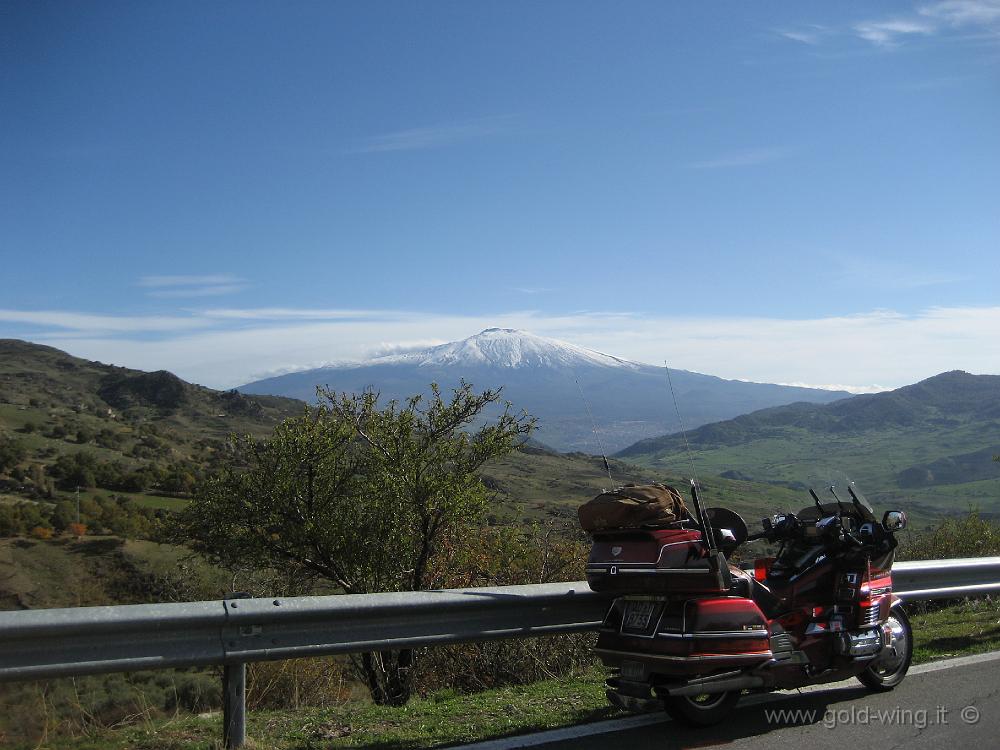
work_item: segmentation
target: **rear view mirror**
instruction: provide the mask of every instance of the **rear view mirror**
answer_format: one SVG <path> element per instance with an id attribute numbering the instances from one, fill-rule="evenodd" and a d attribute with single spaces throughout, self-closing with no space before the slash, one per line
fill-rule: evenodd
<path id="1" fill-rule="evenodd" d="M 882 522 L 883 527 L 890 532 L 895 532 L 906 528 L 907 518 L 904 511 L 896 510 L 885 511 Z"/>

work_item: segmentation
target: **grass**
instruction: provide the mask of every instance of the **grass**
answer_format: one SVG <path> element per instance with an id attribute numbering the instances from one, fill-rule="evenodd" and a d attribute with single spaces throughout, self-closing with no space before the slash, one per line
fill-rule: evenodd
<path id="1" fill-rule="evenodd" d="M 971 600 L 959 605 L 923 613 L 917 611 L 909 613 L 914 631 L 914 663 L 918 663 L 964 655 L 1000 650 L 1000 605 L 996 599 Z"/>
<path id="2" fill-rule="evenodd" d="M 20 538 L 0 539 L 0 609 L 41 608 L 108 605 L 146 602 L 141 584 L 149 585 L 161 581 L 161 587 L 181 578 L 184 586 L 203 589 L 207 594 L 220 595 L 227 587 L 226 575 L 195 558 L 189 558 L 189 551 L 182 547 L 141 540 L 125 540 L 112 536 L 86 536 L 79 540 L 67 537 L 46 541 Z M 163 596 L 163 591 L 158 589 L 148 594 Z"/>
<path id="3" fill-rule="evenodd" d="M 404 750 L 465 743 L 596 721 L 622 715 L 606 703 L 603 687 L 603 671 L 597 667 L 577 677 L 548 680 L 525 686 L 507 687 L 466 695 L 445 691 L 412 701 L 403 708 L 384 708 L 356 700 L 329 708 L 252 712 L 248 721 L 249 748 L 283 750 L 312 750 L 318 748 L 359 748 Z M 1000 649 L 1000 604 L 995 600 L 979 600 L 928 612 L 911 614 L 915 636 L 914 663 Z M 34 747 L 62 750 L 137 750 L 214 748 L 220 746 L 221 717 L 214 713 L 199 716 L 181 715 L 166 719 L 142 719 L 131 726 L 115 730 L 101 730 L 81 738 L 50 738 Z"/>
<path id="4" fill-rule="evenodd" d="M 281 750 L 352 747 L 411 749 L 468 742 L 596 721 L 620 713 L 608 705 L 603 692 L 603 674 L 596 669 L 582 677 L 543 681 L 527 686 L 500 688 L 470 695 L 456 695 L 445 692 L 418 699 L 401 708 L 387 708 L 365 703 L 349 703 L 326 709 L 307 709 L 250 713 L 247 736 L 254 738 L 250 747 Z M 141 750 L 214 747 L 221 736 L 221 717 L 216 713 L 210 715 L 177 717 L 75 739 L 55 738 L 40 747 L 104 750 L 131 748 Z"/>

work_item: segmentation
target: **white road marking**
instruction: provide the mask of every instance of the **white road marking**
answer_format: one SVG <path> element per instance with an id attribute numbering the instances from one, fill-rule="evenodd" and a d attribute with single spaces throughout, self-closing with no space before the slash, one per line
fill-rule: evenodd
<path id="1" fill-rule="evenodd" d="M 479 742 L 450 748 L 450 750 L 511 750 L 578 738 L 654 725 L 671 721 L 667 715 L 656 713 L 639 715 L 544 731 L 530 734 Z M 936 661 L 911 667 L 907 676 L 966 666 L 973 664 L 1000 660 L 1000 651 Z M 855 685 L 853 677 L 845 681 L 807 686 L 796 690 L 782 691 L 754 696 L 741 701 L 741 705 L 751 705 L 805 693 L 834 690 Z"/>

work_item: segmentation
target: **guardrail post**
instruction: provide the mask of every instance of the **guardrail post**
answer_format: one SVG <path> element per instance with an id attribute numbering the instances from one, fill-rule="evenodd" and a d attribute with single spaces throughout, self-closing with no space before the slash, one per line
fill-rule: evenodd
<path id="1" fill-rule="evenodd" d="M 223 674 L 223 731 L 224 747 L 228 750 L 232 748 L 240 748 L 244 745 L 246 738 L 246 704 L 245 700 L 246 682 L 246 663 L 225 664 Z"/>

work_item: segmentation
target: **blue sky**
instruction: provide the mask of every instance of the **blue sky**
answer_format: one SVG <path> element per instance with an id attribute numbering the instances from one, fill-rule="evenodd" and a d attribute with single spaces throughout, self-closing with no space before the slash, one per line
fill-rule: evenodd
<path id="1" fill-rule="evenodd" d="M 209 386 L 232 386 L 273 371 L 364 357 L 380 350 L 462 338 L 494 324 L 520 327 L 626 357 L 738 378 L 862 387 L 901 385 L 946 369 L 999 373 L 1000 210 L 1000 1 L 950 0 L 911 3 L 293 3 L 4 3 L 0 12 L 0 248 L 6 280 L 0 306 L 0 335 L 52 344 L 81 356 L 147 369 L 162 367 Z"/>

